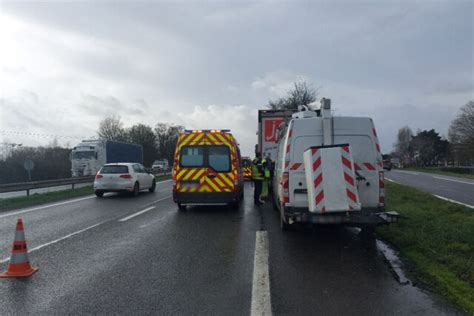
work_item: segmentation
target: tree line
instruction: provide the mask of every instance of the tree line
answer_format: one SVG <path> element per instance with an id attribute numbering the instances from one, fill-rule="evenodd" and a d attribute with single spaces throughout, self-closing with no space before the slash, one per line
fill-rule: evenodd
<path id="1" fill-rule="evenodd" d="M 176 148 L 176 144 L 180 131 L 184 130 L 183 126 L 164 123 L 159 123 L 153 128 L 148 125 L 139 123 L 128 128 L 125 128 L 120 118 L 116 116 L 110 116 L 102 120 L 99 125 L 98 135 L 100 139 L 104 140 L 117 141 L 138 144 L 143 146 L 144 165 L 148 167 L 157 159 L 167 159 L 171 164 L 174 159 L 174 153 Z"/>
<path id="2" fill-rule="evenodd" d="M 428 130 L 421 130 L 414 134 L 410 127 L 406 126 L 399 129 L 397 136 L 397 140 L 394 146 L 394 150 L 391 155 L 399 158 L 402 164 L 406 166 L 418 166 L 422 167 L 429 166 L 447 165 L 462 166 L 472 166 L 474 163 L 474 101 L 471 100 L 461 108 L 457 116 L 451 123 L 448 135 L 448 139 L 443 139 L 434 129 Z"/>
<path id="3" fill-rule="evenodd" d="M 71 177 L 71 164 L 70 160 L 71 148 L 59 146 L 56 139 L 47 146 L 31 147 L 24 146 L 4 151 L 6 153 L 0 161 L 0 184 L 23 182 L 29 181 L 28 174 L 24 167 L 24 161 L 31 160 L 34 164 L 34 168 L 31 172 L 31 181 L 51 180 Z M 179 132 L 185 128 L 181 126 L 165 123 L 159 123 L 153 128 L 144 124 L 136 124 L 128 128 L 125 128 L 119 117 L 106 117 L 99 124 L 97 135 L 99 139 L 126 142 L 142 145 L 144 156 L 144 165 L 148 167 L 157 159 L 166 159 L 172 164 L 174 157 L 174 153 Z"/>

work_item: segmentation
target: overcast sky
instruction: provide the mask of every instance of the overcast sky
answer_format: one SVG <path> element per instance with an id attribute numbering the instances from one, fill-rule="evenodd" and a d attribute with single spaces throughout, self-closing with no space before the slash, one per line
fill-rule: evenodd
<path id="1" fill-rule="evenodd" d="M 59 135 L 59 143 L 73 145 L 83 137 L 94 137 L 100 120 L 109 114 L 120 115 L 126 127 L 140 122 L 154 126 L 158 121 L 184 125 L 188 128 L 230 128 L 240 143 L 244 154 L 251 155 L 253 146 L 256 142 L 257 110 L 265 107 L 269 100 L 284 95 L 294 81 L 303 79 L 320 88 L 320 96 L 330 97 L 337 115 L 372 116 L 375 122 L 384 153 L 391 150 L 399 128 L 408 124 L 413 130 L 434 128 L 444 136 L 460 106 L 474 98 L 473 57 L 473 1 L 332 1 L 288 2 L 266 1 L 258 2 L 224 1 L 202 2 L 193 1 L 147 2 L 14 2 L 0 1 L 0 142 L 6 141 L 34 145 L 48 144 L 53 139 L 35 134 Z"/>

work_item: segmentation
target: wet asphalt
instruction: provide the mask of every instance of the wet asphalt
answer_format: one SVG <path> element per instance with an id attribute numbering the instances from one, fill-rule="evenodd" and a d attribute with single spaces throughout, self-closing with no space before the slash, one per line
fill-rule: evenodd
<path id="1" fill-rule="evenodd" d="M 36 249 L 29 253 L 30 262 L 41 270 L 28 279 L 0 279 L 0 314 L 86 314 L 188 314 L 248 315 L 251 309 L 253 271 L 256 231 L 268 230 L 271 304 L 273 314 L 326 315 L 451 315 L 459 313 L 433 294 L 410 284 L 402 285 L 397 282 L 383 256 L 373 242 L 360 238 L 358 229 L 330 228 L 300 228 L 295 231 L 280 232 L 278 216 L 269 203 L 260 207 L 255 207 L 251 198 L 252 186 L 247 182 L 245 193 L 247 198 L 237 211 L 222 207 L 192 207 L 185 211 L 178 211 L 171 198 L 171 181 L 158 184 L 156 193 L 142 193 L 136 198 L 111 194 L 102 199 L 90 196 L 64 204 L 36 209 L 18 215 L 15 211 L 0 213 L 0 262 L 8 258 L 17 217 L 23 217 L 29 249 Z M 155 208 L 125 221 L 119 220 L 150 207 Z M 6 269 L 6 261 L 0 264 L 0 270 Z"/>

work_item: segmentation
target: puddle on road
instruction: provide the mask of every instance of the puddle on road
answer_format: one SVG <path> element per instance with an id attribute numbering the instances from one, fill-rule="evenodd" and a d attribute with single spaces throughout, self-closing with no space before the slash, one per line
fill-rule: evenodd
<path id="1" fill-rule="evenodd" d="M 410 280 L 406 276 L 402 268 L 403 264 L 399 258 L 396 251 L 392 249 L 389 245 L 382 241 L 377 239 L 376 244 L 377 249 L 382 253 L 385 259 L 389 264 L 397 280 L 401 284 L 409 284 Z"/>

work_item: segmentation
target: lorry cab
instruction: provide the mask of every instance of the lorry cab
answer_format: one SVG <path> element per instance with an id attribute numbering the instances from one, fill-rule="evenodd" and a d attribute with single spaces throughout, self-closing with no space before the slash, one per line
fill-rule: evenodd
<path id="1" fill-rule="evenodd" d="M 186 130 L 179 135 L 176 148 L 172 174 L 174 182 L 173 195 L 174 202 L 178 204 L 179 209 L 185 209 L 187 205 L 221 205 L 228 204 L 237 207 L 243 198 L 243 177 L 241 157 L 238 143 L 228 130 Z"/>
<path id="2" fill-rule="evenodd" d="M 388 222 L 379 216 L 384 210 L 384 175 L 380 147 L 373 120 L 368 117 L 332 117 L 330 110 L 330 100 L 323 98 L 320 111 L 303 111 L 293 114 L 289 124 L 280 131 L 278 151 L 274 181 L 274 188 L 277 188 L 274 197 L 275 206 L 279 210 L 282 228 L 286 228 L 294 222 L 309 222 L 319 224 L 344 224 L 354 226 L 365 226 Z M 350 197 L 346 207 L 331 209 L 322 207 L 318 208 L 318 204 L 324 203 L 323 199 L 339 202 Z M 312 155 L 330 152 L 338 155 L 324 161 L 312 159 Z M 335 184 L 339 178 L 353 186 L 341 191 Z M 326 186 L 326 191 L 316 196 L 312 195 L 317 185 Z M 322 164 L 326 171 L 314 177 L 315 173 Z M 342 196 L 327 196 L 338 192 L 344 192 Z M 322 157 L 331 157 L 325 154 Z M 334 148 L 340 151 L 335 152 Z M 347 158 L 343 157 L 347 153 Z"/>

